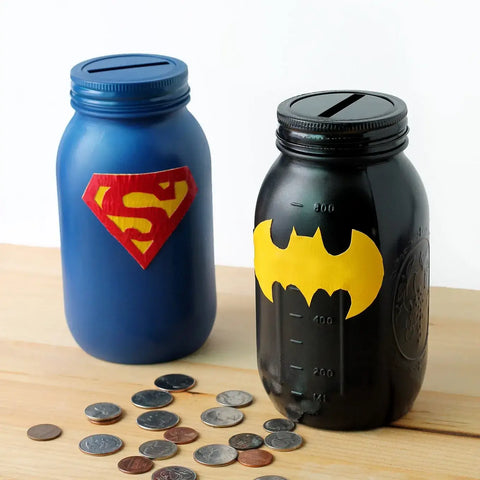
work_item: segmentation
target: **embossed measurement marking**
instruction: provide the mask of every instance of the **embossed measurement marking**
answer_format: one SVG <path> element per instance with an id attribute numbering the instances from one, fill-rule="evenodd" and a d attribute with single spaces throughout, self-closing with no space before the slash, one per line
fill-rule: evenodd
<path id="1" fill-rule="evenodd" d="M 303 318 L 303 315 L 295 313 L 289 313 L 289 316 L 296 318 Z"/>
<path id="2" fill-rule="evenodd" d="M 301 366 L 291 364 L 290 367 L 291 368 L 297 370 L 303 370 L 303 367 Z"/>
<path id="3" fill-rule="evenodd" d="M 298 344 L 303 344 L 303 341 L 302 340 L 294 339 L 291 338 L 290 341 L 291 343 Z"/>
<path id="4" fill-rule="evenodd" d="M 291 202 L 290 205 L 292 206 L 299 207 L 303 207 L 304 205 L 302 203 L 298 202 Z"/>
<path id="5" fill-rule="evenodd" d="M 303 393 L 298 391 L 291 390 L 291 392 L 290 393 L 296 396 L 303 397 Z"/>

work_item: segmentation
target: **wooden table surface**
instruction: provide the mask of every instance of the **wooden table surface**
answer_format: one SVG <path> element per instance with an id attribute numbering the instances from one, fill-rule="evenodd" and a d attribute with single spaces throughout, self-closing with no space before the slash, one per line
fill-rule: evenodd
<path id="1" fill-rule="evenodd" d="M 58 249 L 0 245 L 0 479 L 118 479 L 129 477 L 118 471 L 116 464 L 123 457 L 137 454 L 139 445 L 146 440 L 164 437 L 161 433 L 142 430 L 136 424 L 136 416 L 143 411 L 130 404 L 131 395 L 139 390 L 153 387 L 153 380 L 164 373 L 181 372 L 194 376 L 199 381 L 192 392 L 178 393 L 169 409 L 181 415 L 181 425 L 195 427 L 202 434 L 196 442 L 181 446 L 179 454 L 172 459 L 155 462 L 155 469 L 168 465 L 183 465 L 196 471 L 199 480 L 254 479 L 260 475 L 275 474 L 285 476 L 288 480 L 359 479 L 480 479 L 480 291 L 432 288 L 431 307 L 428 367 L 424 384 L 411 412 L 391 426 L 370 431 L 349 433 L 323 431 L 299 425 L 296 430 L 305 440 L 304 446 L 295 452 L 275 452 L 271 466 L 255 469 L 236 464 L 214 468 L 197 464 L 191 456 L 195 449 L 207 443 L 226 443 L 232 434 L 249 431 L 264 435 L 263 422 L 278 415 L 265 393 L 256 371 L 253 284 L 253 270 L 228 267 L 217 267 L 218 313 L 213 332 L 203 348 L 183 360 L 164 364 L 135 366 L 113 364 L 90 357 L 78 347 L 69 333 L 63 314 L 60 261 Z M 201 411 L 216 405 L 215 394 L 228 389 L 245 389 L 255 396 L 254 403 L 243 410 L 246 417 L 242 424 L 228 429 L 216 429 L 203 425 L 199 418 Z M 87 435 L 101 432 L 116 434 L 126 442 L 122 451 L 110 456 L 94 457 L 83 454 L 78 447 L 79 441 Z M 119 404 L 126 412 L 121 421 L 113 425 L 97 426 L 88 422 L 83 412 L 86 406 L 97 401 L 109 401 Z M 26 430 L 37 423 L 55 423 L 63 429 L 63 434 L 52 442 L 38 442 L 27 439 Z M 141 479 L 151 479 L 151 472 L 137 476 Z"/>

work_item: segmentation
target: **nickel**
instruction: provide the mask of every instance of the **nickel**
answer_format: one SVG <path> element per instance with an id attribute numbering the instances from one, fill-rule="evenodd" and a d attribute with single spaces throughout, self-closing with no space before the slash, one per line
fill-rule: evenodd
<path id="1" fill-rule="evenodd" d="M 196 450 L 193 455 L 195 460 L 199 463 L 210 466 L 222 466 L 231 464 L 237 459 L 238 453 L 235 449 L 229 446 L 220 444 L 209 444 L 211 445 L 206 445 Z"/>
<path id="2" fill-rule="evenodd" d="M 120 450 L 123 445 L 123 441 L 119 438 L 115 436 L 106 434 L 96 434 L 87 437 L 80 441 L 79 446 L 80 449 L 83 453 L 100 456 L 112 454 Z"/>
<path id="3" fill-rule="evenodd" d="M 160 390 L 145 390 L 138 392 L 132 396 L 131 400 L 134 405 L 140 408 L 161 408 L 170 404 L 173 400 L 173 396 L 168 392 Z"/>
<path id="4" fill-rule="evenodd" d="M 275 475 L 266 475 L 264 476 L 258 477 L 254 480 L 288 480 L 284 477 L 283 477 Z"/>
<path id="5" fill-rule="evenodd" d="M 274 419 L 271 419 L 265 422 L 263 426 L 267 431 L 272 433 L 282 431 L 291 431 L 295 429 L 295 423 L 291 420 L 284 418 L 278 418 Z"/>
<path id="6" fill-rule="evenodd" d="M 168 466 L 155 471 L 152 475 L 152 480 L 196 480 L 197 476 L 195 472 L 185 467 L 179 466 Z"/>
<path id="7" fill-rule="evenodd" d="M 265 445 L 273 449 L 281 451 L 290 451 L 294 450 L 298 448 L 302 445 L 303 441 L 302 437 L 295 433 L 287 431 L 279 431 L 281 432 L 270 433 L 265 439 Z"/>
<path id="8" fill-rule="evenodd" d="M 252 467 L 262 467 L 270 464 L 273 460 L 273 456 L 270 452 L 263 450 L 257 449 L 252 450 L 242 451 L 238 454 L 238 462 L 245 466 Z"/>
<path id="9" fill-rule="evenodd" d="M 89 420 L 93 423 L 99 424 L 104 422 L 113 423 L 119 419 L 122 413 L 122 409 L 118 405 L 108 402 L 100 402 L 90 405 L 85 408 L 85 414 Z"/>
<path id="10" fill-rule="evenodd" d="M 217 402 L 225 406 L 238 407 L 242 407 L 247 406 L 251 404 L 253 400 L 253 396 L 249 393 L 244 391 L 238 390 L 228 390 L 230 391 L 225 391 L 217 395 L 216 398 Z"/>
<path id="11" fill-rule="evenodd" d="M 144 443 L 140 445 L 139 450 L 141 454 L 150 459 L 165 459 L 173 457 L 177 452 L 178 449 L 175 443 L 167 440 L 152 440 Z"/>
<path id="12" fill-rule="evenodd" d="M 242 433 L 232 436 L 229 440 L 229 445 L 234 448 L 238 450 L 243 450 L 256 449 L 263 445 L 263 438 L 253 433 Z"/>
<path id="13" fill-rule="evenodd" d="M 209 409 L 205 411 L 201 414 L 201 420 L 207 425 L 214 427 L 228 427 L 236 425 L 240 423 L 244 418 L 244 414 L 240 411 L 232 407 L 215 407 Z"/>
<path id="14" fill-rule="evenodd" d="M 38 441 L 45 441 L 55 439 L 61 435 L 62 431 L 58 426 L 51 424 L 39 424 L 29 428 L 27 431 L 27 435 L 30 439 Z"/>
<path id="15" fill-rule="evenodd" d="M 137 418 L 137 424 L 142 428 L 149 430 L 164 430 L 176 426 L 180 420 L 177 414 L 168 411 L 162 410 L 155 410 L 153 411 L 149 411 L 142 414 Z"/>
<path id="16" fill-rule="evenodd" d="M 154 465 L 153 461 L 147 458 L 140 456 L 131 456 L 124 458 L 118 462 L 118 466 L 119 470 L 125 473 L 134 474 L 138 474 L 145 473 L 151 470 Z"/>
<path id="17" fill-rule="evenodd" d="M 197 439 L 199 435 L 197 431 L 191 428 L 187 427 L 175 427 L 165 431 L 164 436 L 165 439 L 175 443 L 176 444 L 186 444 L 191 443 Z"/>
<path id="18" fill-rule="evenodd" d="M 181 374 L 167 374 L 169 375 L 164 375 L 157 378 L 154 383 L 160 389 L 169 392 L 179 392 L 186 391 L 194 387 L 196 383 L 195 379 L 187 375 Z"/>

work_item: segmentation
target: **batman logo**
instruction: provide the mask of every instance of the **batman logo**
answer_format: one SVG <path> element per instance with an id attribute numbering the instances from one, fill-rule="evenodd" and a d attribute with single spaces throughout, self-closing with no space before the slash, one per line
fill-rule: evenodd
<path id="1" fill-rule="evenodd" d="M 318 227 L 313 237 L 298 235 L 293 227 L 287 247 L 283 249 L 278 247 L 272 242 L 271 233 L 272 219 L 258 223 L 254 231 L 254 243 L 255 255 L 254 260 L 255 272 L 260 288 L 267 299 L 273 302 L 273 284 L 278 281 L 285 290 L 290 284 L 299 288 L 309 306 L 316 291 L 323 288 L 330 296 L 337 290 L 345 290 L 350 294 L 351 304 L 345 319 L 354 317 L 364 311 L 373 303 L 382 285 L 384 274 L 383 259 L 375 243 L 366 234 L 352 229 L 351 242 L 347 250 L 337 255 L 329 254 L 324 245 L 321 232 Z"/>

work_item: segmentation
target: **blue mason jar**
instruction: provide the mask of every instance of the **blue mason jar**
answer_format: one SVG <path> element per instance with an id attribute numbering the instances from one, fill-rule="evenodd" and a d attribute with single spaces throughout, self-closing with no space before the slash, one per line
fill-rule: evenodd
<path id="1" fill-rule="evenodd" d="M 71 104 L 76 111 L 61 140 L 57 158 L 57 175 L 65 312 L 69 327 L 77 343 L 90 355 L 113 362 L 138 364 L 170 361 L 189 354 L 199 348 L 206 340 L 213 326 L 216 309 L 213 239 L 211 172 L 209 147 L 202 129 L 186 107 L 190 99 L 186 64 L 178 59 L 155 55 L 129 54 L 101 57 L 85 61 L 72 68 Z"/>

